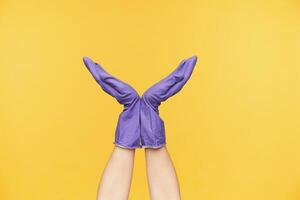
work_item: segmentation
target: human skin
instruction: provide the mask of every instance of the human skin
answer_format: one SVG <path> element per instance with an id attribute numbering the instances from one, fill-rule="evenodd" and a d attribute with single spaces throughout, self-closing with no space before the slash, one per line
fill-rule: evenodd
<path id="1" fill-rule="evenodd" d="M 147 172 L 147 176 L 150 193 L 151 200 L 180 200 L 180 190 L 176 172 L 172 161 L 168 151 L 166 147 L 156 149 L 150 148 L 146 148 L 145 151 L 146 164 Z"/>
<path id="2" fill-rule="evenodd" d="M 129 195 L 131 184 L 134 165 L 135 150 L 122 148 L 115 146 L 105 168 L 100 182 L 98 191 L 97 196 L 97 200 L 127 200 Z M 148 148 L 145 149 L 145 153 L 147 173 L 148 184 L 150 193 L 151 200 L 180 200 L 180 192 L 179 185 L 177 177 L 174 166 L 166 147 L 156 148 L 158 149 Z"/>
<path id="3" fill-rule="evenodd" d="M 127 200 L 129 195 L 132 178 L 132 176 L 134 165 L 135 149 L 127 149 L 115 146 L 107 163 L 105 168 L 100 182 L 97 196 L 97 200 Z"/>

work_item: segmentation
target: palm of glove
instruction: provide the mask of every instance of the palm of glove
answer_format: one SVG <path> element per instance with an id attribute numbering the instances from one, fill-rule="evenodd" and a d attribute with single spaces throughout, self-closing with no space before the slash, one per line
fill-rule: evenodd
<path id="1" fill-rule="evenodd" d="M 177 68 L 169 75 L 148 89 L 140 98 L 136 91 L 128 84 L 123 82 L 109 74 L 98 64 L 93 62 L 90 58 L 84 57 L 84 63 L 95 79 L 105 92 L 117 99 L 120 104 L 124 105 L 124 111 L 120 114 L 116 131 L 115 144 L 128 148 L 146 147 L 157 148 L 166 144 L 164 122 L 159 116 L 158 108 L 161 103 L 177 93 L 181 90 L 190 77 L 197 61 L 197 57 L 193 56 L 180 62 Z"/>
<path id="2" fill-rule="evenodd" d="M 97 63 L 93 62 L 90 58 L 86 57 L 83 58 L 84 63 L 97 82 L 102 88 L 105 92 L 114 97 L 120 104 L 124 105 L 125 109 L 129 107 L 133 102 L 135 100 L 139 97 L 138 93 L 128 84 L 114 77 L 104 70 L 102 66 L 101 66 Z"/>

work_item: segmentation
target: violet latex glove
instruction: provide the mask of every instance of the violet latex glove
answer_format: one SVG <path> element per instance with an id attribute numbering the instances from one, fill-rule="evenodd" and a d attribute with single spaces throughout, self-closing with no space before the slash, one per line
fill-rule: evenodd
<path id="1" fill-rule="evenodd" d="M 193 56 L 180 62 L 178 67 L 170 74 L 165 78 L 154 85 L 150 88 L 142 95 L 141 102 L 141 142 L 143 147 L 148 148 L 160 148 L 166 144 L 165 129 L 163 120 L 160 117 L 158 108 L 161 103 L 177 93 L 181 90 L 190 77 L 197 61 L 197 56 Z"/>
<path id="2" fill-rule="evenodd" d="M 104 91 L 115 98 L 118 102 L 124 106 L 123 110 L 119 116 L 117 126 L 115 132 L 115 139 L 114 144 L 121 147 L 126 148 L 141 148 L 140 133 L 140 120 L 139 116 L 140 110 L 140 98 L 138 94 L 129 84 L 125 83 L 106 72 L 99 64 L 94 62 L 88 57 L 84 57 L 83 61 L 87 68 Z"/>

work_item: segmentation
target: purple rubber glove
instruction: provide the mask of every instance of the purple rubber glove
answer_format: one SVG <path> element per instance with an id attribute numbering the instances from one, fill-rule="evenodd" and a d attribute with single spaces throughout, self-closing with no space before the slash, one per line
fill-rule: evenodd
<path id="1" fill-rule="evenodd" d="M 117 125 L 115 133 L 115 139 L 114 144 L 121 147 L 126 148 L 141 148 L 140 131 L 140 120 L 139 116 L 140 110 L 140 98 L 138 94 L 129 84 L 125 83 L 106 72 L 99 64 L 94 62 L 88 57 L 84 57 L 83 60 L 84 63 L 97 82 L 102 88 L 105 92 L 114 97 L 120 104 L 124 105 L 124 109 L 119 116 Z"/>
<path id="2" fill-rule="evenodd" d="M 143 147 L 148 148 L 160 148 L 166 144 L 165 131 L 164 122 L 160 117 L 158 108 L 161 103 L 177 93 L 181 90 L 190 77 L 197 61 L 197 57 L 193 56 L 180 62 L 179 66 L 169 75 L 165 78 L 154 85 L 150 88 L 142 95 L 141 102 L 141 142 Z"/>

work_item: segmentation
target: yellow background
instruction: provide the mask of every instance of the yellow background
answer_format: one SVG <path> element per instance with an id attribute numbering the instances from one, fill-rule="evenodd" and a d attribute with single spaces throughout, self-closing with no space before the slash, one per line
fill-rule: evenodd
<path id="1" fill-rule="evenodd" d="M 77 0 L 29 1 L 1 0 L 0 5 L 0 176 L 0 200 L 80 200 L 95 199 L 98 182 L 113 146 L 114 131 L 118 116 L 123 109 L 115 100 L 102 91 L 82 63 L 82 56 L 89 56 L 102 65 L 112 74 L 129 83 L 140 93 L 172 71 L 182 59 L 195 55 L 199 56 L 197 65 L 191 78 L 183 90 L 159 108 L 166 125 L 168 146 L 177 170 L 181 185 L 182 199 L 191 200 L 300 200 L 300 2 L 296 0 L 268 1 L 195 1 L 81 1 Z M 138 150 L 130 199 L 135 200 L 148 199 L 143 150 Z"/>

